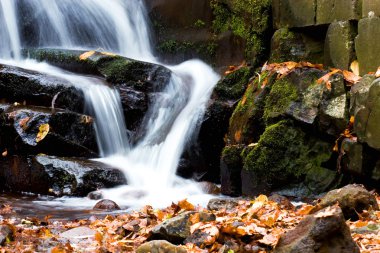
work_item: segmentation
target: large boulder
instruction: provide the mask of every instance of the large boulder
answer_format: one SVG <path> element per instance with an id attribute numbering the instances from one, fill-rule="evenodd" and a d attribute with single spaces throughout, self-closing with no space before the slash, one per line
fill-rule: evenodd
<path id="1" fill-rule="evenodd" d="M 278 29 L 286 27 L 304 27 L 311 26 L 315 24 L 316 12 L 315 14 L 316 6 L 316 1 L 302 0 L 274 0 L 272 4 L 273 11 L 274 27 Z"/>
<path id="2" fill-rule="evenodd" d="M 364 18 L 368 17 L 369 13 L 372 12 L 377 16 L 380 16 L 380 1 L 378 0 L 362 0 L 362 17 Z"/>
<path id="3" fill-rule="evenodd" d="M 102 188 L 110 188 L 127 183 L 125 177 L 121 171 L 106 165 L 99 162 L 78 158 L 61 158 L 42 155 L 25 157 L 19 156 L 11 156 L 1 158 L 0 169 L 0 186 L 1 190 L 9 192 L 29 192 L 59 196 L 65 195 L 72 196 L 85 196 L 90 192 Z"/>
<path id="4" fill-rule="evenodd" d="M 92 51 L 87 53 L 87 57 L 81 57 L 86 51 L 70 50 L 48 49 L 29 49 L 24 51 L 24 54 L 31 58 L 41 61 L 45 61 L 55 66 L 74 72 L 95 75 L 106 79 L 106 81 L 118 90 L 120 94 L 127 126 L 131 130 L 135 130 L 141 122 L 150 105 L 157 95 L 164 90 L 171 80 L 172 72 L 168 69 L 160 65 L 135 60 L 108 53 L 104 53 Z"/>
<path id="5" fill-rule="evenodd" d="M 61 156 L 74 156 L 97 157 L 97 147 L 95 134 L 93 126 L 93 119 L 88 116 L 58 109 L 53 110 L 48 108 L 28 106 L 11 106 L 3 105 L 3 111 L 0 117 L 0 125 L 1 129 L 0 136 L 0 147 L 7 150 L 9 154 L 35 154 L 42 153 Z"/>
<path id="6" fill-rule="evenodd" d="M 315 214 L 306 217 L 299 223 L 295 229 L 289 231 L 280 237 L 279 242 L 274 250 L 274 253 L 312 253 L 316 252 L 321 253 L 359 253 L 360 249 L 356 244 L 351 237 L 350 230 L 346 223 L 341 210 L 339 207 L 329 207 L 322 210 Z"/>
<path id="7" fill-rule="evenodd" d="M 338 204 L 342 210 L 344 215 L 346 219 L 358 220 L 358 213 L 360 213 L 364 210 L 368 210 L 372 208 L 379 211 L 379 207 L 376 200 L 375 196 L 366 190 L 363 186 L 359 185 L 348 185 L 340 189 L 333 190 L 327 193 L 320 201 L 317 206 L 314 210 L 331 206 Z"/>
<path id="8" fill-rule="evenodd" d="M 353 0 L 349 1 L 345 0 L 317 0 L 316 2 L 317 6 L 316 11 L 316 24 L 320 25 L 323 24 L 328 24 L 336 21 L 359 20 L 362 14 L 361 12 L 362 8 L 362 0 Z"/>

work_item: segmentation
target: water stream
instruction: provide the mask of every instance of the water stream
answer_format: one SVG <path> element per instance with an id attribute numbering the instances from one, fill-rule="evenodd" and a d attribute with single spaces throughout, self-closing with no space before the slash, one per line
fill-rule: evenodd
<path id="1" fill-rule="evenodd" d="M 30 46 L 23 32 L 19 11 L 27 8 L 33 31 L 38 31 L 38 38 L 34 42 L 36 47 L 49 47 L 71 49 L 101 49 L 117 53 L 124 56 L 140 60 L 158 63 L 151 46 L 147 16 L 143 1 L 139 0 L 80 0 L 0 0 L 0 57 L 1 61 L 62 78 L 67 80 L 84 91 L 87 105 L 95 117 L 95 128 L 102 161 L 121 169 L 127 177 L 128 185 L 103 191 L 104 196 L 126 206 L 139 206 L 148 204 L 159 207 L 183 198 L 188 198 L 199 203 L 208 198 L 196 184 L 178 177 L 175 173 L 183 150 L 202 116 L 208 99 L 219 76 L 206 64 L 198 60 L 187 61 L 177 66 L 167 66 L 173 73 L 170 83 L 156 98 L 146 117 L 148 131 L 141 141 L 133 146 L 129 143 L 121 107 L 120 97 L 117 91 L 103 84 L 101 79 L 70 73 L 44 63 L 39 63 L 29 60 L 21 60 L 20 51 L 22 47 Z M 90 201 L 64 198 L 53 202 L 43 202 L 42 204 L 52 203 L 73 206 L 94 204 Z"/>

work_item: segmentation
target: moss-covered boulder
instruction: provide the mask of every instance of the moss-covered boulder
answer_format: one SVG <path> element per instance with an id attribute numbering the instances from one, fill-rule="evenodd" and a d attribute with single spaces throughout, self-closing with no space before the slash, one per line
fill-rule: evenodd
<path id="1" fill-rule="evenodd" d="M 256 195 L 262 193 L 267 193 L 273 189 L 277 189 L 289 184 L 301 182 L 310 170 L 320 168 L 325 169 L 322 164 L 329 160 L 331 156 L 331 144 L 319 140 L 310 136 L 291 121 L 284 120 L 267 127 L 265 131 L 262 135 L 257 145 L 245 155 L 242 176 L 242 184 L 243 194 L 248 195 Z"/>
<path id="2" fill-rule="evenodd" d="M 229 196 L 240 196 L 242 192 L 241 183 L 241 172 L 243 165 L 243 160 L 241 154 L 244 150 L 244 146 L 240 145 L 236 145 L 234 146 L 226 146 L 223 150 L 221 157 L 220 169 L 221 171 L 221 190 L 222 194 Z"/>
<path id="3" fill-rule="evenodd" d="M 302 27 L 311 26 L 315 24 L 315 20 L 316 14 L 315 10 L 316 8 L 316 1 L 304 0 L 272 0 L 273 9 L 273 21 L 274 27 L 278 29 L 286 27 Z"/>

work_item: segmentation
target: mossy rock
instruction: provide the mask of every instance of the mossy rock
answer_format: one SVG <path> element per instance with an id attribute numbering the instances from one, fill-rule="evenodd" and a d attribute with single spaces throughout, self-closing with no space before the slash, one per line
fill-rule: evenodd
<path id="1" fill-rule="evenodd" d="M 274 76 L 268 76 L 268 73 L 264 73 L 259 77 L 255 78 L 249 85 L 242 98 L 238 104 L 230 120 L 230 123 L 228 137 L 228 142 L 231 144 L 249 144 L 258 141 L 259 137 L 266 128 L 262 119 L 265 105 L 265 99 L 270 90 L 270 84 L 275 80 Z M 263 83 L 266 78 L 268 78 L 268 85 L 263 88 Z"/>
<path id="2" fill-rule="evenodd" d="M 274 189 L 277 189 L 289 184 L 302 182 L 307 174 L 310 170 L 323 167 L 323 163 L 327 162 L 331 155 L 331 151 L 327 148 L 332 144 L 325 143 L 308 135 L 305 131 L 295 125 L 293 121 L 287 120 L 282 120 L 277 123 L 267 127 L 256 146 L 248 153 L 243 162 L 242 181 L 243 194 L 250 195 L 254 195 L 262 193 L 267 193 Z"/>
<path id="3" fill-rule="evenodd" d="M 241 97 L 244 93 L 248 85 L 249 81 L 252 76 L 253 73 L 252 68 L 248 67 L 243 67 L 229 74 L 219 81 L 214 90 L 215 93 L 219 98 L 224 99 L 229 99 L 236 100 L 241 98 Z"/>
<path id="4" fill-rule="evenodd" d="M 230 196 L 241 196 L 241 172 L 243 164 L 243 159 L 241 154 L 244 148 L 244 145 L 234 145 L 232 146 L 227 146 L 223 149 L 221 159 L 221 188 L 222 194 Z"/>

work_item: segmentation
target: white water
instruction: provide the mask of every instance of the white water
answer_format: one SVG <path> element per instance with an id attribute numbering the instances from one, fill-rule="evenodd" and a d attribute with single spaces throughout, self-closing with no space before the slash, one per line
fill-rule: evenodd
<path id="1" fill-rule="evenodd" d="M 133 147 L 129 146 L 119 95 L 116 91 L 102 84 L 99 79 L 76 75 L 44 64 L 27 61 L 13 63 L 22 67 L 35 70 L 65 79 L 81 88 L 86 96 L 86 102 L 96 118 L 96 129 L 102 161 L 123 170 L 129 182 L 128 186 L 103 191 L 106 198 L 112 199 L 122 205 L 137 206 L 148 204 L 159 207 L 187 197 L 198 203 L 207 198 L 196 184 L 180 178 L 175 175 L 180 157 L 187 142 L 204 112 L 205 105 L 218 78 L 209 66 L 197 60 L 192 60 L 176 66 L 169 67 L 173 72 L 171 82 L 156 99 L 148 114 L 147 134 Z M 128 57 L 151 62 L 157 62 L 151 49 L 145 10 L 142 1 L 136 0 L 81 0 L 28 0 L 22 4 L 27 4 L 31 13 L 37 13 L 33 20 L 39 31 L 38 47 L 82 48 L 91 49 L 102 48 Z M 22 0 L 0 0 L 2 10 L 8 15 L 3 15 L 7 30 L 0 24 L 1 38 L 9 38 L 1 41 L 0 58 L 10 58 L 10 54 L 6 53 L 11 47 L 15 60 L 19 54 L 22 42 L 18 27 L 15 7 Z M 72 199 L 64 203 L 77 205 L 76 199 Z"/>

